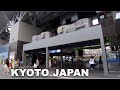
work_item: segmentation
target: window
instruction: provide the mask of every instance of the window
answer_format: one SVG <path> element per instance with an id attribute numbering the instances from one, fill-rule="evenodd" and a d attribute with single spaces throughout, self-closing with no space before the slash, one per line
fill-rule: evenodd
<path id="1" fill-rule="evenodd" d="M 92 20 L 92 24 L 95 25 L 99 24 L 99 22 L 97 18 Z"/>
<path id="2" fill-rule="evenodd" d="M 117 13 L 116 14 L 116 19 L 120 19 L 120 12 L 119 12 Z"/>

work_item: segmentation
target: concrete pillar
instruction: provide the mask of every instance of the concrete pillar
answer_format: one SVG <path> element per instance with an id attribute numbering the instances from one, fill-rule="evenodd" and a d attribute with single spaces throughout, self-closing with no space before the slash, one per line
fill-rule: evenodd
<path id="1" fill-rule="evenodd" d="M 63 58 L 62 51 L 62 50 L 61 48 L 60 59 L 60 65 L 62 69 Z"/>
<path id="2" fill-rule="evenodd" d="M 117 11 L 112 11 L 112 16 L 115 24 L 115 20 Z"/>
<path id="3" fill-rule="evenodd" d="M 102 38 L 104 37 L 100 38 L 101 47 L 102 51 L 102 56 L 103 60 L 102 58 L 103 62 L 104 74 L 107 75 L 108 75 L 108 66 L 107 61 L 106 50 L 104 42 L 104 38 Z"/>
<path id="4" fill-rule="evenodd" d="M 23 50 L 22 54 L 22 58 L 23 64 L 24 67 L 26 64 L 26 54 Z"/>
<path id="5" fill-rule="evenodd" d="M 46 47 L 46 68 L 49 68 L 49 49 L 50 48 Z"/>

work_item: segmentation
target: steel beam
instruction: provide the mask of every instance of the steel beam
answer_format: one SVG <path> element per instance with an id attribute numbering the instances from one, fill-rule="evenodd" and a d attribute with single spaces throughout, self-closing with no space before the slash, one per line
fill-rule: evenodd
<path id="1" fill-rule="evenodd" d="M 9 22 L 10 21 L 6 14 L 5 14 L 3 10 L 2 13 L 5 19 Z"/>
<path id="2" fill-rule="evenodd" d="M 7 26 L 6 24 L 2 29 L 1 31 L 0 29 L 0 35 L 2 33 Z"/>
<path id="3" fill-rule="evenodd" d="M 46 47 L 46 68 L 50 69 L 49 68 L 49 49 L 50 48 Z"/>

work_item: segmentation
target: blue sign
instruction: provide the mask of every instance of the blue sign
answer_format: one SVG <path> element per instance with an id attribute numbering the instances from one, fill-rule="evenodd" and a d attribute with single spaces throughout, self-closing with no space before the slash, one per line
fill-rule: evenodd
<path id="1" fill-rule="evenodd" d="M 58 53 L 62 51 L 59 49 L 57 50 L 49 50 L 49 53 Z"/>

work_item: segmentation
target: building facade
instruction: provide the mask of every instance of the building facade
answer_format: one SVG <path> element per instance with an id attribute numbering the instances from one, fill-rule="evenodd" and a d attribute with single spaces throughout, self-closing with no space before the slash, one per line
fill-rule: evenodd
<path id="1" fill-rule="evenodd" d="M 20 20 L 12 26 L 10 34 L 9 45 L 9 53 L 8 57 L 12 59 L 13 58 L 18 58 L 23 60 L 23 64 L 26 65 L 30 65 L 30 63 L 33 57 L 38 57 L 38 53 L 45 53 L 43 56 L 44 62 L 47 69 L 49 66 L 49 62 L 50 50 L 55 50 L 60 49 L 60 53 L 59 54 L 61 62 L 61 68 L 63 60 L 62 62 L 63 57 L 66 53 L 65 49 L 77 48 L 80 47 L 84 48 L 87 46 L 97 45 L 101 48 L 102 54 L 103 64 L 104 70 L 104 74 L 108 74 L 108 68 L 106 50 L 106 46 L 110 46 L 111 47 L 111 51 L 114 51 L 114 46 L 115 46 L 119 47 L 120 45 L 119 36 L 120 38 L 119 27 L 119 23 L 120 19 L 115 19 L 116 14 L 115 12 L 113 16 L 113 12 L 109 11 L 103 11 L 97 12 L 92 15 L 88 13 L 84 12 L 57 12 L 46 12 L 42 11 L 37 12 L 36 10 L 36 13 L 34 13 L 30 12 L 25 15 L 24 15 L 23 19 Z M 75 56 L 78 56 L 77 52 L 79 51 L 75 52 Z M 33 15 L 36 14 L 36 16 Z"/>

